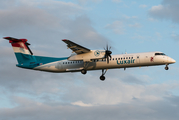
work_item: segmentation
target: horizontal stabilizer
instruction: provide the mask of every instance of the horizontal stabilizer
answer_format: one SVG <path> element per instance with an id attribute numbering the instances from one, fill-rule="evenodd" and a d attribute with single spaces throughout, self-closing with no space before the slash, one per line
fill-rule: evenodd
<path id="1" fill-rule="evenodd" d="M 11 37 L 5 37 L 3 38 L 9 40 L 10 44 L 12 42 L 22 42 L 26 43 L 30 45 L 31 44 L 27 43 L 27 39 L 18 39 Z"/>

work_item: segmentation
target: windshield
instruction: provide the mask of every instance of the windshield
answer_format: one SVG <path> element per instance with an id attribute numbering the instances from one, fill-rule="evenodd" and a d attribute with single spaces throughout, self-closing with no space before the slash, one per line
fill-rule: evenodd
<path id="1" fill-rule="evenodd" d="M 155 55 L 166 55 L 163 53 L 155 53 Z"/>

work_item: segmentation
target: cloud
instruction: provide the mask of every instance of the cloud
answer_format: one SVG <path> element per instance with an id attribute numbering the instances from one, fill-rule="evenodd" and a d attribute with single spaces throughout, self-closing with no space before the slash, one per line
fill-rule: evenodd
<path id="1" fill-rule="evenodd" d="M 76 0 L 80 3 L 78 4 L 86 5 L 86 4 L 91 2 L 96 3 L 98 3 L 104 0 Z"/>
<path id="2" fill-rule="evenodd" d="M 55 56 L 56 52 L 55 51 L 65 51 L 61 55 L 63 56 L 67 54 L 71 54 L 71 50 L 66 50 L 66 45 L 60 40 L 65 39 L 69 39 L 90 49 L 94 49 L 94 48 L 98 49 L 103 48 L 108 40 L 102 36 L 92 27 L 90 19 L 84 14 L 84 9 L 80 6 L 76 4 L 70 2 L 54 1 L 47 0 L 43 2 L 35 1 L 26 1 L 22 2 L 21 0 L 17 0 L 17 4 L 9 8 L 0 9 L 0 18 L 1 20 L 0 25 L 0 29 L 1 35 L 6 36 L 10 36 L 18 38 L 27 38 L 32 45 L 31 48 L 36 49 L 43 52 L 47 55 L 52 54 L 50 55 Z M 48 45 L 49 46 L 45 46 L 45 44 Z M 92 43 L 95 42 L 95 44 Z"/>
<path id="3" fill-rule="evenodd" d="M 157 32 L 155 33 L 158 38 L 161 39 L 162 36 L 161 33 Z"/>
<path id="4" fill-rule="evenodd" d="M 129 27 L 137 28 L 141 28 L 141 25 L 138 23 L 134 23 L 136 24 L 129 24 Z"/>
<path id="5" fill-rule="evenodd" d="M 161 4 L 157 6 L 153 6 L 149 11 L 149 15 L 155 18 L 160 19 L 164 19 L 168 20 L 168 19 L 173 21 L 174 22 L 179 23 L 179 16 L 176 11 L 177 11 L 179 10 L 178 5 L 179 5 L 179 1 L 177 0 L 163 0 L 162 4 Z"/>
<path id="6" fill-rule="evenodd" d="M 126 19 L 137 19 L 139 17 L 135 16 L 130 16 L 124 15 L 122 16 Z"/>
<path id="7" fill-rule="evenodd" d="M 177 33 L 172 33 L 171 36 L 174 40 L 179 41 L 179 35 L 175 34 Z"/>
<path id="8" fill-rule="evenodd" d="M 124 34 L 125 33 L 124 30 L 125 32 L 124 23 L 121 21 L 115 21 L 111 24 L 106 25 L 106 27 L 104 28 L 111 29 L 114 31 L 114 33 L 119 34 Z"/>
<path id="9" fill-rule="evenodd" d="M 148 18 L 149 21 L 153 22 L 157 22 L 159 20 L 152 18 Z"/>
<path id="10" fill-rule="evenodd" d="M 112 2 L 118 3 L 122 2 L 122 0 L 112 0 Z"/>
<path id="11" fill-rule="evenodd" d="M 130 119 L 134 118 L 139 119 L 144 119 L 146 115 L 151 116 L 147 119 L 157 118 L 166 120 L 172 114 L 174 120 L 178 117 L 177 111 L 178 107 L 175 107 L 179 104 L 177 101 L 178 98 L 171 95 L 169 91 L 171 89 L 177 88 L 178 83 L 162 84 L 146 84 L 152 80 L 148 76 L 140 75 L 140 76 L 133 74 L 132 76 L 130 71 L 126 73 L 125 71 L 113 70 L 108 71 L 106 75 L 107 80 L 103 82 L 98 79 L 102 71 L 93 71 L 84 76 L 80 73 L 67 73 L 55 74 L 36 71 L 27 70 L 14 67 L 14 57 L 12 51 L 8 46 L 8 48 L 4 47 L 0 55 L 5 59 L 1 60 L 1 65 L 5 65 L 0 68 L 1 79 L 0 80 L 1 92 L 3 87 L 6 94 L 11 101 L 11 103 L 14 107 L 10 108 L 6 107 L 4 108 L 0 108 L 0 115 L 2 119 L 26 119 L 24 120 L 37 119 L 41 120 L 48 119 L 52 119 L 56 120 L 60 118 L 63 119 L 70 119 L 74 118 L 85 119 L 88 115 L 90 119 L 108 119 L 108 118 L 116 120 L 120 118 L 123 119 Z M 12 63 L 8 65 L 9 61 L 12 61 Z M 162 115 L 164 111 L 167 114 Z M 166 111 L 163 110 L 167 107 Z M 170 112 L 174 110 L 176 112 Z M 129 116 L 125 114 L 131 114 Z"/>
<path id="12" fill-rule="evenodd" d="M 5 39 L 0 39 L 0 62 L 1 66 L 0 71 L 0 90 L 2 95 L 0 99 L 4 101 L 7 100 L 9 105 L 8 106 L 4 105 L 0 107 L 0 119 L 27 120 L 35 119 L 42 120 L 47 120 L 51 119 L 55 120 L 64 119 L 94 119 L 99 120 L 104 119 L 112 119 L 116 120 L 121 119 L 144 119 L 149 120 L 154 119 L 163 120 L 172 119 L 174 120 L 178 118 L 178 97 L 172 95 L 170 91 L 171 90 L 178 87 L 178 83 L 151 84 L 151 81 L 158 81 L 152 76 L 137 74 L 132 70 L 128 72 L 120 70 L 109 70 L 106 75 L 106 81 L 103 82 L 98 79 L 101 74 L 101 71 L 90 71 L 85 76 L 80 73 L 49 73 L 18 68 L 14 65 L 17 63 L 11 45 Z M 66 49 L 66 44 L 60 40 L 66 38 L 91 49 L 96 48 L 103 48 L 105 42 L 110 41 L 98 33 L 92 25 L 92 22 L 88 16 L 84 13 L 85 9 L 79 5 L 70 2 L 66 2 L 49 0 L 43 0 L 39 1 L 35 0 L 15 0 L 17 1 L 8 0 L 6 1 L 1 1 L 0 18 L 0 34 L 3 36 L 11 36 L 19 38 L 27 38 L 31 44 L 31 48 L 35 53 L 52 55 L 55 56 L 65 56 L 70 55 L 71 51 Z M 106 26 L 106 29 L 110 29 L 119 34 L 125 34 L 125 22 L 118 20 Z M 127 18 L 131 19 L 135 19 L 138 17 L 134 16 Z M 156 35 L 161 36 L 157 32 Z"/>
<path id="13" fill-rule="evenodd" d="M 167 119 L 177 120 L 179 116 L 178 113 L 178 97 L 174 96 L 170 96 L 172 97 L 167 98 L 164 100 L 156 101 L 148 103 L 148 102 L 137 100 L 135 100 L 129 104 L 122 104 L 114 106 L 114 105 L 99 106 L 89 107 L 82 107 L 64 104 L 58 104 L 54 106 L 49 105 L 37 102 L 34 102 L 28 99 L 24 99 L 19 97 L 18 98 L 14 98 L 17 102 L 21 103 L 22 106 L 10 109 L 8 108 L 0 109 L 0 115 L 2 119 L 27 120 L 35 119 L 44 120 L 52 119 L 55 120 L 63 119 L 67 119 L 68 120 L 76 118 L 76 119 L 80 120 L 89 119 L 103 120 L 114 119 L 112 120 L 124 119 L 129 120 L 127 119 L 149 120 L 153 119 L 162 120 L 169 120 Z"/>
<path id="14" fill-rule="evenodd" d="M 144 4 L 139 6 L 141 8 L 146 8 L 148 6 Z"/>
<path id="15" fill-rule="evenodd" d="M 70 104 L 75 105 L 83 107 L 89 107 L 93 105 L 89 104 L 86 104 L 81 101 L 76 101 L 78 102 L 74 102 Z"/>

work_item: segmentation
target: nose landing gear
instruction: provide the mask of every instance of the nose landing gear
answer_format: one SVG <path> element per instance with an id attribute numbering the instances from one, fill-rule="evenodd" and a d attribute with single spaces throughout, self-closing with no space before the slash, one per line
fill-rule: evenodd
<path id="1" fill-rule="evenodd" d="M 165 70 L 169 70 L 168 63 L 165 68 Z"/>

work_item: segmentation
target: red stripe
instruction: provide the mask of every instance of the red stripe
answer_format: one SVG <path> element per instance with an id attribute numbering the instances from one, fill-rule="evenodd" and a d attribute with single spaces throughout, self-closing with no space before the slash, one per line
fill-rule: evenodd
<path id="1" fill-rule="evenodd" d="M 23 48 L 28 50 L 28 49 L 24 43 L 22 42 L 17 42 L 13 43 L 14 42 L 11 43 L 13 47 L 18 47 Z M 21 45 L 22 44 L 24 45 Z"/>

